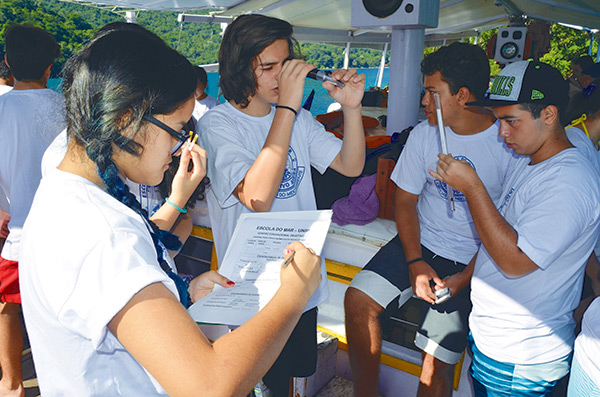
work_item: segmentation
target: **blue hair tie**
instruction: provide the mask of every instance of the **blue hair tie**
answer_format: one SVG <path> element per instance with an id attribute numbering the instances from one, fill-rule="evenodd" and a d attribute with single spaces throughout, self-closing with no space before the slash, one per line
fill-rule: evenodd
<path id="1" fill-rule="evenodd" d="M 598 86 L 599 85 L 593 84 L 589 84 L 588 86 L 583 89 L 583 97 L 586 99 L 588 99 L 593 93 Z"/>

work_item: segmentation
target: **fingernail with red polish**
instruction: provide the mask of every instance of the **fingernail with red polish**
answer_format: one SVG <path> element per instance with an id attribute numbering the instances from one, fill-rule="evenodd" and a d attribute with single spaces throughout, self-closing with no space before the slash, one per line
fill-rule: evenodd
<path id="1" fill-rule="evenodd" d="M 234 286 L 235 284 L 235 282 L 231 281 L 229 281 L 228 280 L 227 285 Z"/>

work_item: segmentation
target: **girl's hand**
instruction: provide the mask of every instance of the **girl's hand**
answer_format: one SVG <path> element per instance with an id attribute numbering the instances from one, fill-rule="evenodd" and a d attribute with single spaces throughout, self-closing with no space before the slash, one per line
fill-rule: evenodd
<path id="1" fill-rule="evenodd" d="M 345 86 L 341 88 L 327 82 L 323 82 L 323 86 L 329 93 L 332 98 L 337 102 L 341 104 L 344 109 L 355 109 L 359 108 L 364 94 L 366 79 L 366 74 L 357 74 L 357 70 L 352 68 L 348 70 L 341 69 L 334 70 L 331 75 L 334 80 L 338 80 L 344 82 Z"/>
<path id="2" fill-rule="evenodd" d="M 206 174 L 206 151 L 198 145 L 194 144 L 190 147 L 185 142 L 181 151 L 179 167 L 173 179 L 171 187 L 170 200 L 179 203 L 186 203 L 189 199 L 194 191 L 205 176 Z M 192 170 L 188 172 L 190 163 L 193 164 Z"/>
<path id="3" fill-rule="evenodd" d="M 196 302 L 211 292 L 215 284 L 217 284 L 225 288 L 230 288 L 234 286 L 234 282 L 221 275 L 217 271 L 211 270 L 204 273 L 193 279 L 190 283 L 188 289 L 192 303 Z"/>
<path id="4" fill-rule="evenodd" d="M 305 247 L 301 242 L 294 242 L 287 246 L 284 251 L 286 259 L 281 269 L 281 286 L 288 288 L 299 288 L 298 294 L 304 293 L 307 299 L 311 297 L 318 287 L 321 281 L 321 276 L 320 272 L 321 264 L 321 259 L 312 249 Z M 291 255 L 293 258 L 289 260 Z"/>

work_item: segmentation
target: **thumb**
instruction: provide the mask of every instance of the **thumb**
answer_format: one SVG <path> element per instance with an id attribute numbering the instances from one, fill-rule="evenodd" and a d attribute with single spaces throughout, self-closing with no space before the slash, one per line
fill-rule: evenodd
<path id="1" fill-rule="evenodd" d="M 436 285 L 443 288 L 444 286 L 444 282 L 439 276 L 435 275 L 432 278 Z"/>
<path id="2" fill-rule="evenodd" d="M 223 276 L 215 270 L 211 270 L 205 274 L 206 278 L 212 282 L 212 283 L 217 284 L 225 288 L 229 288 L 236 284 L 234 282 L 227 278 Z"/>

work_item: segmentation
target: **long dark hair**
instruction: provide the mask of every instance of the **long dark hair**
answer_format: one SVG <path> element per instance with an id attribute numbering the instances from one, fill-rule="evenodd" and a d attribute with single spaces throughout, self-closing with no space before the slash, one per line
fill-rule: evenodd
<path id="1" fill-rule="evenodd" d="M 97 33 L 95 37 L 85 44 L 82 50 L 71 58 L 65 66 L 63 88 L 66 108 L 68 135 L 84 148 L 88 156 L 97 166 L 98 173 L 104 183 L 106 191 L 112 196 L 147 219 L 148 215 L 119 176 L 119 171 L 112 159 L 113 150 L 123 150 L 134 155 L 140 155 L 144 147 L 133 140 L 134 136 L 145 131 L 141 128 L 146 122 L 141 118 L 147 114 L 169 114 L 176 110 L 193 95 L 196 85 L 196 76 L 193 66 L 180 54 L 166 45 L 163 41 L 152 33 L 138 26 L 111 25 Z M 182 245 L 177 237 L 169 232 L 163 231 L 148 220 L 156 249 L 159 263 L 165 268 L 163 252 L 158 243 L 159 239 L 169 249 L 177 249 Z"/>
<path id="2" fill-rule="evenodd" d="M 238 16 L 226 29 L 221 44 L 219 55 L 219 64 L 220 86 L 224 96 L 228 100 L 232 100 L 243 107 L 248 107 L 248 98 L 255 94 L 257 86 L 253 68 L 253 61 L 265 48 L 277 40 L 284 39 L 288 42 L 290 56 L 295 57 L 300 56 L 296 40 L 292 37 L 293 29 L 289 23 L 279 19 L 256 14 Z"/>

